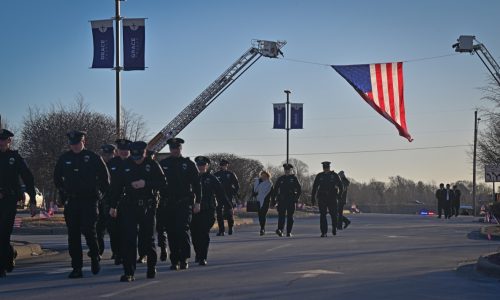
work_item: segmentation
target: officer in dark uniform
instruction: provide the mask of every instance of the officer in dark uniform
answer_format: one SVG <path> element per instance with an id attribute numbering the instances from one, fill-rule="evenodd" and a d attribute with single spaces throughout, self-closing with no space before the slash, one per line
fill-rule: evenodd
<path id="1" fill-rule="evenodd" d="M 162 198 L 158 194 L 158 200 L 159 202 L 156 214 L 156 220 L 157 242 L 158 246 L 160 249 L 160 261 L 166 261 L 168 255 L 167 251 L 166 218 L 167 214 L 166 209 L 166 201 L 162 201 Z M 149 156 L 155 160 L 156 152 L 152 150 L 147 150 L 147 156 Z"/>
<path id="2" fill-rule="evenodd" d="M 162 201 L 166 201 L 166 210 L 167 214 L 163 218 L 166 225 L 168 241 L 170 252 L 171 270 L 187 269 L 191 249 L 189 231 L 192 215 L 192 213 L 200 210 L 201 192 L 200 181 L 198 175 L 198 171 L 194 163 L 188 157 L 183 157 L 181 153 L 184 140 L 177 138 L 170 138 L 167 142 L 169 146 L 170 156 L 160 162 L 160 164 L 166 176 L 169 187 L 167 191 L 161 190 Z"/>
<path id="3" fill-rule="evenodd" d="M 115 142 L 117 146 L 116 152 L 117 156 L 116 156 L 106 163 L 109 171 L 112 183 L 114 179 L 118 174 L 122 164 L 128 159 L 130 155 L 130 151 L 129 147 L 132 142 L 126 139 L 117 139 Z M 109 217 L 107 221 L 107 228 L 110 238 L 110 244 L 112 252 L 111 258 L 114 259 L 114 264 L 117 265 L 121 264 L 122 262 L 120 251 L 120 232 L 118 222 L 119 217 L 115 218 Z M 111 195 L 111 190 L 109 193 L 109 197 L 106 198 L 108 208 L 110 209 Z M 109 216 L 109 209 L 108 209 L 103 213 Z"/>
<path id="4" fill-rule="evenodd" d="M 320 223 L 321 237 L 327 237 L 328 225 L 326 216 L 327 212 L 330 214 L 332 222 L 332 231 L 333 235 L 336 235 L 337 221 L 337 212 L 338 198 L 343 192 L 343 186 L 340 178 L 336 172 L 330 170 L 330 162 L 324 161 L 326 162 L 322 162 L 323 168 L 323 172 L 318 174 L 315 179 L 313 184 L 311 201 L 314 206 L 317 197 L 320 213 Z"/>
<path id="5" fill-rule="evenodd" d="M 296 204 L 301 194 L 301 186 L 296 176 L 292 172 L 293 166 L 290 164 L 283 164 L 285 174 L 279 177 L 276 182 L 273 192 L 272 201 L 273 204 L 277 203 L 278 219 L 278 227 L 276 231 L 276 234 L 281 237 L 283 233 L 285 222 L 285 217 L 286 215 L 287 231 L 287 237 L 291 237 L 294 220 L 293 216 L 296 208 Z"/>
<path id="6" fill-rule="evenodd" d="M 11 246 L 10 241 L 17 209 L 17 202 L 21 194 L 21 188 L 19 182 L 19 177 L 23 180 L 27 192 L 30 197 L 30 202 L 31 216 L 35 215 L 36 196 L 33 176 L 26 163 L 17 151 L 11 150 L 10 147 L 14 134 L 6 129 L 0 129 L 0 277 L 5 277 L 7 272 L 11 272 L 15 265 L 15 258 L 16 256 L 15 249 Z"/>
<path id="7" fill-rule="evenodd" d="M 135 280 L 134 274 L 136 269 L 137 241 L 139 237 L 144 243 L 143 247 L 148 257 L 147 264 L 147 278 L 155 278 L 157 257 L 154 235 L 156 209 L 157 205 L 157 191 L 161 188 L 165 188 L 166 184 L 166 179 L 158 163 L 150 158 L 146 157 L 146 150 L 147 144 L 141 140 L 130 144 L 131 157 L 124 162 L 112 183 L 112 193 L 110 215 L 117 218 L 117 209 L 119 212 L 119 222 L 121 237 L 121 245 L 120 249 L 123 261 L 124 275 L 121 276 L 120 281 L 125 282 L 130 282 Z"/>
<path id="8" fill-rule="evenodd" d="M 234 172 L 228 171 L 229 162 L 223 158 L 220 162 L 220 170 L 214 174 L 217 178 L 222 184 L 225 192 L 232 206 L 225 205 L 224 202 L 219 201 L 216 209 L 218 226 L 219 230 L 216 236 L 222 236 L 225 234 L 224 219 L 225 217 L 227 219 L 228 227 L 228 233 L 230 236 L 233 232 L 234 221 L 234 217 L 232 213 L 232 210 L 235 205 L 235 198 L 239 190 L 239 182 L 237 177 Z"/>
<path id="9" fill-rule="evenodd" d="M 338 203 L 338 218 L 337 220 L 338 224 L 337 229 L 341 230 L 347 228 L 351 222 L 348 218 L 343 215 L 344 206 L 346 205 L 347 197 L 348 186 L 350 185 L 350 182 L 346 176 L 345 177 L 344 171 L 340 171 L 338 174 L 342 182 L 343 186 L 343 191 L 339 198 Z"/>
<path id="10" fill-rule="evenodd" d="M 110 218 L 109 214 L 106 212 L 109 212 L 109 199 L 106 199 L 110 196 L 107 194 L 103 194 L 100 199 L 98 207 L 100 212 L 98 216 L 96 227 L 97 239 L 99 248 L 99 252 L 101 259 L 105 249 L 105 245 L 104 238 L 108 222 Z M 116 146 L 109 144 L 105 144 L 101 146 L 101 156 L 106 164 L 109 172 L 109 161 L 115 157 L 115 152 Z"/>
<path id="11" fill-rule="evenodd" d="M 199 265 L 204 266 L 207 264 L 207 257 L 210 239 L 209 234 L 210 230 L 215 222 L 215 210 L 218 204 L 221 203 L 232 210 L 232 204 L 227 197 L 222 185 L 216 177 L 208 172 L 210 161 L 207 157 L 201 156 L 194 158 L 200 174 L 199 179 L 201 183 L 201 195 L 200 212 L 193 214 L 190 230 L 191 228 L 191 234 L 193 246 L 196 255 L 195 260 Z"/>
<path id="12" fill-rule="evenodd" d="M 79 278 L 83 276 L 82 270 L 83 260 L 82 255 L 81 234 L 85 236 L 86 242 L 89 249 L 88 255 L 91 257 L 91 270 L 94 275 L 100 272 L 100 259 L 96 233 L 96 225 L 98 214 L 98 209 L 99 195 L 104 194 L 108 191 L 110 182 L 109 174 L 106 165 L 100 156 L 84 147 L 86 133 L 81 131 L 72 131 L 67 134 L 69 140 L 70 150 L 62 154 L 59 158 L 56 164 L 54 174 L 54 182 L 61 195 L 61 200 L 64 201 L 64 211 L 65 221 L 68 228 L 68 235 L 69 253 L 71 257 L 73 271 L 69 274 L 68 278 Z"/>

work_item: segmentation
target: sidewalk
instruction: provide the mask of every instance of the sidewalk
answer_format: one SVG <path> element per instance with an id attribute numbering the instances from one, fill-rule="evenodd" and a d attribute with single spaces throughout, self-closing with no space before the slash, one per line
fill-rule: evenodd
<path id="1" fill-rule="evenodd" d="M 500 252 L 493 252 L 495 253 L 490 253 L 483 255 L 479 257 L 475 267 L 477 271 L 490 276 L 500 277 Z M 500 225 L 489 225 L 481 227 L 480 232 L 481 234 L 489 239 L 500 239 Z"/>

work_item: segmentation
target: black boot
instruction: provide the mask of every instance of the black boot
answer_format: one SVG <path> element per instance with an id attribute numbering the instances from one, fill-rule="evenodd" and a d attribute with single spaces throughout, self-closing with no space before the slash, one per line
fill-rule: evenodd
<path id="1" fill-rule="evenodd" d="M 120 281 L 123 282 L 131 282 L 135 280 L 135 277 L 132 275 L 123 275 L 120 277 Z"/>
<path id="2" fill-rule="evenodd" d="M 101 268 L 99 260 L 100 261 L 99 257 L 92 257 L 91 260 L 91 273 L 95 275 L 99 273 Z"/>
<path id="3" fill-rule="evenodd" d="M 166 261 L 167 257 L 167 252 L 166 248 L 162 247 L 161 248 L 160 261 Z"/>
<path id="4" fill-rule="evenodd" d="M 283 236 L 283 232 L 279 229 L 278 230 L 277 228 L 276 233 L 279 237 L 282 237 Z"/>
<path id="5" fill-rule="evenodd" d="M 232 235 L 233 233 L 233 226 L 230 226 L 228 229 L 228 235 Z"/>
<path id="6" fill-rule="evenodd" d="M 75 278 L 82 278 L 83 276 L 82 270 L 79 268 L 74 268 L 70 274 L 69 273 L 68 278 L 74 279 Z"/>
<path id="7" fill-rule="evenodd" d="M 147 272 L 147 278 L 150 279 L 155 278 L 157 271 L 155 267 L 148 267 Z"/>

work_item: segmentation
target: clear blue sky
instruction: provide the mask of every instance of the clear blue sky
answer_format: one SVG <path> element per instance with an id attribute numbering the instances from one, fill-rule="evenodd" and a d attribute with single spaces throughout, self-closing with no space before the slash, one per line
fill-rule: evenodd
<path id="1" fill-rule="evenodd" d="M 368 150 L 422 148 L 471 144 L 473 137 L 473 111 L 477 107 L 486 105 L 478 88 L 486 84 L 490 76 L 477 57 L 464 54 L 429 60 L 409 62 L 404 64 L 406 113 L 409 131 L 415 140 L 411 143 L 399 136 L 393 126 L 374 112 L 334 70 L 326 66 L 293 62 L 286 58 L 327 64 L 352 64 L 410 60 L 454 53 L 451 46 L 460 34 L 473 34 L 486 45 L 495 58 L 500 54 L 498 18 L 500 2 L 496 1 L 282 1 L 194 1 L 130 0 L 122 3 L 122 15 L 126 17 L 146 17 L 146 70 L 122 73 L 122 105 L 145 117 L 151 137 L 155 134 L 249 48 L 252 39 L 285 40 L 289 43 L 283 48 L 286 60 L 261 59 L 179 135 L 187 141 L 183 151 L 189 156 L 218 152 L 229 152 L 258 159 L 265 164 L 279 164 L 285 157 L 285 131 L 272 129 L 272 103 L 285 101 L 284 89 L 292 90 L 291 102 L 304 102 L 304 129 L 291 131 L 291 153 L 308 164 L 312 173 L 320 171 L 320 161 L 331 160 L 336 171 L 342 169 L 351 177 L 365 182 L 373 178 L 384 181 L 397 174 L 414 180 L 445 182 L 471 178 L 472 168 L 467 146 L 405 151 L 356 153 Z M 18 128 L 30 106 L 48 107 L 52 103 L 73 103 L 80 93 L 92 109 L 115 116 L 114 73 L 109 70 L 89 69 L 92 58 L 92 38 L 89 20 L 109 18 L 114 15 L 114 0 L 69 1 L 65 0 L 1 1 L 0 22 L 2 29 L 0 84 L 1 115 Z"/>

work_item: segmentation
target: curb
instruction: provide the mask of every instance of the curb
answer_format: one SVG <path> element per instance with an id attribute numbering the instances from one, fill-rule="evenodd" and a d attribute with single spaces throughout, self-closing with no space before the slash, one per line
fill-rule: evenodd
<path id="1" fill-rule="evenodd" d="M 500 265 L 495 264 L 489 261 L 488 256 L 499 253 L 495 252 L 494 253 L 490 253 L 482 256 L 478 258 L 478 260 L 475 266 L 475 270 L 481 273 L 489 276 L 500 277 Z"/>
<path id="2" fill-rule="evenodd" d="M 16 252 L 17 250 L 17 259 L 23 259 L 43 254 L 43 252 L 40 245 L 21 241 L 12 241 L 13 246 L 15 250 Z"/>

